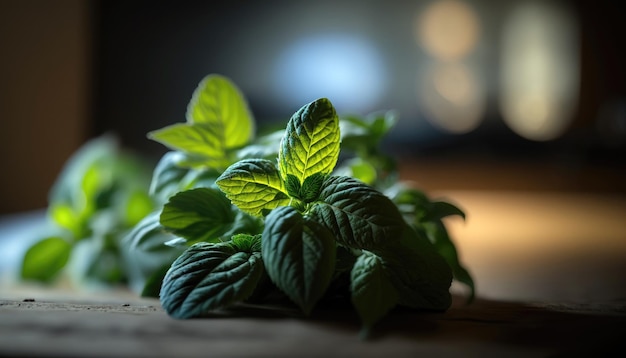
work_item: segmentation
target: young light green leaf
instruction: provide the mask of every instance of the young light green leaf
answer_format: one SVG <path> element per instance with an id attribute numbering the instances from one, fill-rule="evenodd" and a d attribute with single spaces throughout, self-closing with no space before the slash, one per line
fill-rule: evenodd
<path id="1" fill-rule="evenodd" d="M 234 222 L 236 214 L 227 198 L 218 189 L 204 188 L 198 188 L 180 192 L 170 198 L 163 208 L 160 217 L 160 223 L 167 230 L 179 236 L 186 238 L 190 244 L 201 241 L 215 241 L 230 229 Z"/>
<path id="2" fill-rule="evenodd" d="M 399 237 L 403 231 L 404 221 L 398 210 L 391 200 L 376 190 L 357 180 L 347 177 L 329 177 L 324 183 L 319 198 L 320 202 L 313 207 L 311 215 L 330 230 L 340 244 L 348 247 L 360 249 L 368 249 L 384 247 Z"/>
<path id="3" fill-rule="evenodd" d="M 386 315 L 388 311 L 396 305 L 398 300 L 398 293 L 388 277 L 388 273 L 382 259 L 378 256 L 370 252 L 364 251 L 362 255 L 358 257 L 351 271 L 351 282 L 352 302 L 358 313 L 366 329 L 370 328 L 373 324 Z"/>
<path id="4" fill-rule="evenodd" d="M 242 146 L 250 142 L 254 134 L 254 121 L 245 99 L 241 92 L 232 81 L 225 77 L 216 74 L 212 74 L 205 77 L 200 83 L 194 92 L 187 109 L 187 122 L 197 124 L 217 130 L 217 136 L 223 143 L 224 148 L 231 149 Z"/>
<path id="5" fill-rule="evenodd" d="M 378 250 L 374 252 L 382 258 L 386 269 L 389 273 L 389 278 L 398 293 L 398 304 L 418 309 L 445 311 L 451 304 L 451 296 L 449 290 L 453 276 L 449 265 L 428 240 L 410 227 L 406 226 L 401 239 L 394 242 L 393 246 L 389 246 L 383 250 Z"/>
<path id="6" fill-rule="evenodd" d="M 287 194 L 283 182 L 277 169 L 272 161 L 261 159 L 249 159 L 240 161 L 232 165 L 217 179 L 216 183 L 231 201 L 235 205 L 241 210 L 255 216 L 261 216 L 265 210 L 270 210 L 280 206 L 288 205 L 290 199 Z"/>
<path id="7" fill-rule="evenodd" d="M 226 148 L 222 132 L 220 133 L 220 129 L 205 125 L 192 123 L 177 123 L 149 133 L 148 137 L 163 144 L 171 149 L 180 151 L 193 157 L 198 157 L 209 167 L 220 167 L 226 165 Z"/>
<path id="8" fill-rule="evenodd" d="M 176 318 L 189 318 L 202 316 L 213 310 L 226 307 L 234 303 L 244 300 L 252 294 L 264 272 L 261 256 L 258 252 L 245 252 L 239 251 L 229 243 L 219 243 L 215 244 L 201 242 L 190 247 L 180 256 L 175 260 L 163 279 L 160 295 L 161 304 L 168 314 Z"/>
<path id="9" fill-rule="evenodd" d="M 34 280 L 48 283 L 58 276 L 60 272 L 66 264 L 72 250 L 72 245 L 67 241 L 60 237 L 48 237 L 36 243 L 27 250 L 22 263 L 21 278 L 28 280 Z"/>
<path id="10" fill-rule="evenodd" d="M 326 228 L 316 222 L 302 216 L 294 207 L 284 206 L 275 209 L 268 214 L 262 237 L 262 253 L 268 274 L 272 281 L 295 303 L 302 309 L 305 314 L 309 314 L 312 309 L 325 292 L 331 280 L 335 266 L 336 248 L 333 236 Z"/>
<path id="11" fill-rule="evenodd" d="M 231 240 L 231 244 L 239 251 L 252 253 L 255 252 L 261 252 L 261 235 L 237 234 L 232 236 Z"/>
<path id="12" fill-rule="evenodd" d="M 319 173 L 328 176 L 334 168 L 338 159 L 340 140 L 339 120 L 334 108 L 329 99 L 321 98 L 304 106 L 295 113 L 288 122 L 285 132 L 280 144 L 279 155 L 278 159 L 280 172 L 285 181 L 289 175 L 295 176 L 302 184 L 309 176 Z"/>

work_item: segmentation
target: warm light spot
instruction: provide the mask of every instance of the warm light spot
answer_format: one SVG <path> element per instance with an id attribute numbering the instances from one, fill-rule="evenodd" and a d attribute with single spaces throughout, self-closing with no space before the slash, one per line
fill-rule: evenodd
<path id="1" fill-rule="evenodd" d="M 330 34 L 305 37 L 290 45 L 280 54 L 274 70 L 274 87 L 277 94 L 288 106 L 299 106 L 321 97 L 328 97 L 339 112 L 349 111 L 362 112 L 373 110 L 386 90 L 387 76 L 381 55 L 372 43 L 361 37 L 345 34 Z"/>
<path id="2" fill-rule="evenodd" d="M 419 97 L 421 106 L 427 114 L 426 118 L 434 125 L 446 131 L 454 133 L 466 133 L 476 128 L 480 123 L 484 113 L 486 98 L 484 85 L 467 66 L 460 63 L 438 63 L 431 68 L 425 67 L 424 76 L 419 82 Z"/>
<path id="3" fill-rule="evenodd" d="M 564 9 L 545 3 L 525 2 L 513 10 L 511 17 L 506 21 L 503 33 L 502 62 L 502 76 L 501 107 L 505 122 L 518 134 L 531 140 L 549 140 L 557 137 L 564 132 L 572 118 L 578 96 L 579 74 L 577 55 L 578 51 L 575 22 L 571 15 Z"/>
<path id="4" fill-rule="evenodd" d="M 476 43 L 479 37 L 480 27 L 476 14 L 473 9 L 463 2 L 455 0 L 440 0 L 434 2 L 430 5 L 416 18 L 415 25 L 416 36 L 427 51 L 433 56 L 439 59 L 448 61 L 458 59 L 469 53 Z"/>

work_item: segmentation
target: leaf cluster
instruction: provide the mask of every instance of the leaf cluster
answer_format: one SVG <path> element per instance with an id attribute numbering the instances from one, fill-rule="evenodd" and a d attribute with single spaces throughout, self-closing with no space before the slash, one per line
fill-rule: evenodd
<path id="1" fill-rule="evenodd" d="M 149 193 L 163 206 L 137 225 L 128 239 L 134 248 L 166 246 L 180 249 L 179 256 L 161 266 L 146 284 L 145 294 L 159 295 L 162 305 L 171 316 L 179 318 L 199 317 L 234 304 L 262 299 L 272 293 L 284 295 L 307 316 L 327 297 L 341 296 L 351 301 L 367 330 L 396 306 L 439 311 L 446 310 L 452 301 L 449 290 L 452 279 L 457 279 L 468 286 L 473 294 L 474 286 L 469 274 L 460 263 L 441 218 L 451 215 L 464 215 L 457 207 L 444 201 L 431 201 L 417 189 L 403 185 L 398 179 L 394 161 L 379 150 L 380 141 L 393 126 L 396 117 L 390 112 L 364 117 L 339 117 L 329 99 L 321 98 L 305 105 L 292 115 L 283 131 L 255 138 L 254 120 L 242 94 L 230 80 L 218 75 L 209 75 L 197 87 L 187 111 L 187 122 L 170 126 L 150 133 L 149 137 L 172 149 L 155 168 Z M 345 147 L 347 155 L 340 153 L 340 145 Z"/>
<path id="2" fill-rule="evenodd" d="M 147 189 L 150 178 L 148 169 L 135 154 L 119 150 L 119 145 L 113 136 L 105 135 L 86 142 L 68 161 L 49 192 L 49 203 L 47 213 L 51 223 L 49 235 L 39 239 L 25 251 L 19 276 L 25 280 L 32 280 L 44 283 L 54 283 L 65 271 L 74 283 L 81 284 L 93 283 L 100 284 L 124 284 L 128 283 L 130 269 L 123 251 L 123 240 L 126 234 L 153 209 L 154 204 L 148 193 Z"/>

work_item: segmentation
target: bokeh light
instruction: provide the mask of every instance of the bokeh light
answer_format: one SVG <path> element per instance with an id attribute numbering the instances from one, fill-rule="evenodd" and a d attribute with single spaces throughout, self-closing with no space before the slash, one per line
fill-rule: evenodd
<path id="1" fill-rule="evenodd" d="M 329 98 L 338 111 L 366 112 L 374 109 L 387 89 L 387 72 L 381 54 L 373 44 L 362 37 L 348 34 L 320 34 L 300 38 L 295 42 L 287 46 L 280 54 L 274 67 L 273 78 L 274 87 L 277 97 L 286 104 L 290 106 L 307 103 L 321 97 Z"/>
<path id="2" fill-rule="evenodd" d="M 578 98 L 579 78 L 578 48 L 576 23 L 567 9 L 552 3 L 530 1 L 521 3 L 513 9 L 503 28 L 501 63 L 502 76 L 501 99 L 501 108 L 504 119 L 508 126 L 518 134 L 528 139 L 540 141 L 554 139 L 563 133 L 571 122 Z"/>
<path id="3" fill-rule="evenodd" d="M 432 3 L 422 12 L 417 17 L 414 25 L 417 39 L 427 52 L 438 59 L 450 61 L 458 59 L 464 56 L 472 50 L 477 42 L 480 34 L 480 25 L 476 14 L 472 8 L 463 2 L 455 0 L 440 0 Z"/>
<path id="4" fill-rule="evenodd" d="M 435 126 L 448 132 L 460 134 L 468 132 L 476 128 L 481 122 L 485 111 L 486 93 L 484 84 L 468 66 L 459 62 L 449 63 L 438 62 L 429 67 L 425 67 L 423 76 L 418 79 L 418 96 L 420 105 L 426 113 L 426 118 Z"/>

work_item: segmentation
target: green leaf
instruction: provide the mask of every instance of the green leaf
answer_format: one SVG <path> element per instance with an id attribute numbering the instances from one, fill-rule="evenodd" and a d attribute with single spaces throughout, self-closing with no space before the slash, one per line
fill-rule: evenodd
<path id="1" fill-rule="evenodd" d="M 82 227 L 84 223 L 81 221 L 80 214 L 75 212 L 72 206 L 62 203 L 51 203 L 48 209 L 49 215 L 55 223 L 62 228 L 69 230 L 74 236 L 74 237 L 78 238 L 81 233 L 83 229 Z"/>
<path id="2" fill-rule="evenodd" d="M 438 253 L 444 258 L 451 268 L 454 278 L 469 288 L 469 294 L 467 300 L 468 303 L 473 302 L 475 295 L 475 284 L 472 277 L 465 267 L 460 262 L 456 248 L 449 236 L 444 224 L 440 220 L 433 222 L 423 223 L 420 225 L 423 229 L 428 238 L 433 244 Z"/>
<path id="3" fill-rule="evenodd" d="M 285 185 L 288 195 L 305 203 L 309 203 L 318 199 L 323 183 L 326 177 L 323 173 L 315 173 L 305 179 L 303 183 L 300 183 L 299 179 L 292 174 L 288 174 L 286 180 Z"/>
<path id="4" fill-rule="evenodd" d="M 64 165 L 62 171 L 56 179 L 49 193 L 49 203 L 63 203 L 77 207 L 84 204 L 85 199 L 83 190 L 83 183 L 85 174 L 94 163 L 102 158 L 110 157 L 118 151 L 118 141 L 112 136 L 107 135 L 92 139 L 81 146 L 67 161 Z"/>
<path id="5" fill-rule="evenodd" d="M 302 185 L 300 181 L 295 175 L 289 174 L 288 174 L 285 179 L 285 188 L 289 196 L 295 198 L 300 198 L 300 192 Z"/>
<path id="6" fill-rule="evenodd" d="M 201 162 L 210 167 L 221 167 L 227 165 L 225 140 L 217 129 L 206 125 L 190 123 L 177 123 L 148 133 L 148 137 L 163 144 L 171 149 L 180 151 L 193 157 L 199 157 Z"/>
<path id="7" fill-rule="evenodd" d="M 164 278 L 160 293 L 161 304 L 168 314 L 176 318 L 189 318 L 202 316 L 213 310 L 226 307 L 232 304 L 244 300 L 252 294 L 264 271 L 260 253 L 256 252 L 252 253 L 239 251 L 229 243 L 221 243 L 215 244 L 202 242 L 192 246 L 174 261 Z"/>
<path id="8" fill-rule="evenodd" d="M 316 220 L 326 226 L 333 234 L 339 243 L 348 247 L 362 249 L 368 249 L 384 247 L 399 237 L 403 231 L 404 221 L 397 208 L 391 200 L 381 193 L 361 182 L 347 177 L 329 177 L 324 183 L 319 198 L 320 202 L 313 207 L 311 214 Z"/>
<path id="9" fill-rule="evenodd" d="M 231 244 L 239 251 L 252 253 L 255 252 L 261 252 L 261 235 L 238 234 L 231 237 Z"/>
<path id="10" fill-rule="evenodd" d="M 370 252 L 364 251 L 362 255 L 358 257 L 351 272 L 351 282 L 352 302 L 358 313 L 366 329 L 370 327 L 385 315 L 391 309 L 398 303 L 398 293 L 388 277 L 388 273 L 382 259 L 378 256 Z"/>
<path id="11" fill-rule="evenodd" d="M 163 280 L 168 271 L 171 266 L 171 262 L 153 271 L 151 275 L 145 280 L 144 285 L 139 295 L 142 297 L 160 298 L 160 292 Z"/>
<path id="12" fill-rule="evenodd" d="M 431 202 L 425 215 L 422 219 L 422 221 L 428 221 L 439 220 L 445 217 L 457 215 L 464 219 L 465 219 L 465 213 L 460 209 L 454 205 L 450 203 L 442 201 L 434 201 L 436 202 Z"/>
<path id="13" fill-rule="evenodd" d="M 294 175 L 301 184 L 310 176 L 319 173 L 328 176 L 334 168 L 338 159 L 340 139 L 339 120 L 334 108 L 328 99 L 321 98 L 304 106 L 293 115 L 287 125 L 284 136 L 281 140 L 278 159 L 281 176 L 286 180 L 289 175 Z"/>
<path id="14" fill-rule="evenodd" d="M 236 213 L 227 198 L 218 189 L 204 188 L 197 188 L 178 193 L 170 198 L 163 208 L 160 217 L 160 223 L 169 231 L 188 240 L 189 244 L 201 241 L 214 241 L 229 230 L 233 224 L 236 216 Z"/>
<path id="15" fill-rule="evenodd" d="M 392 129 L 397 120 L 397 114 L 393 111 L 387 111 L 383 112 L 375 112 L 370 114 L 365 117 L 355 116 L 345 116 L 340 119 L 340 123 L 343 147 L 357 152 L 373 150 L 377 150 L 380 144 L 381 139 Z"/>
<path id="16" fill-rule="evenodd" d="M 160 276 L 156 273 L 163 270 L 164 265 L 168 269 L 171 264 L 187 247 L 172 247 L 165 244 L 174 236 L 164 230 L 163 226 L 159 223 L 160 209 L 147 215 L 136 225 L 132 229 L 122 240 L 121 245 L 124 262 L 125 270 L 129 277 L 129 285 L 134 290 L 138 292 L 143 289 L 147 295 L 153 295 L 148 293 L 156 291 L 157 295 L 161 285 L 161 281 L 166 272 L 162 272 Z M 150 284 L 152 288 L 147 288 Z"/>
<path id="17" fill-rule="evenodd" d="M 150 185 L 149 192 L 150 195 L 157 198 L 161 202 L 165 202 L 169 197 L 177 192 L 181 189 L 181 182 L 185 177 L 189 171 L 189 169 L 180 167 L 178 163 L 184 160 L 184 156 L 181 152 L 171 151 L 163 155 L 155 167 Z"/>
<path id="18" fill-rule="evenodd" d="M 307 177 L 302 184 L 299 195 L 299 199 L 306 203 L 312 202 L 318 199 L 324 182 L 327 176 L 320 173 L 316 173 Z"/>
<path id="19" fill-rule="evenodd" d="M 262 235 L 262 252 L 267 272 L 272 281 L 295 303 L 302 309 L 305 314 L 309 314 L 312 309 L 325 292 L 331 280 L 335 266 L 336 248 L 333 236 L 328 230 L 321 225 L 301 215 L 294 207 L 284 206 L 271 211 L 266 218 L 265 228 Z"/>
<path id="20" fill-rule="evenodd" d="M 187 109 L 187 122 L 197 124 L 217 130 L 217 137 L 223 142 L 224 148 L 229 149 L 240 147 L 250 142 L 254 134 L 254 120 L 247 103 L 241 92 L 232 81 L 225 77 L 216 74 L 212 74 L 205 77 L 200 83 L 194 92 Z"/>
<path id="21" fill-rule="evenodd" d="M 169 248 L 164 244 L 173 237 L 168 233 L 164 229 L 159 220 L 160 215 L 160 211 L 156 211 L 147 215 L 138 223 L 131 230 L 123 239 L 123 244 L 131 250 L 139 250 L 147 252 L 156 252 L 166 250 Z"/>
<path id="22" fill-rule="evenodd" d="M 275 160 L 278 155 L 279 148 L 279 144 L 284 134 L 284 128 L 261 136 L 257 136 L 253 143 L 247 145 L 236 152 L 238 160 L 245 159 L 253 159 L 259 158 L 271 160 Z"/>
<path id="23" fill-rule="evenodd" d="M 64 239 L 60 237 L 48 237 L 36 243 L 27 250 L 22 263 L 21 278 L 28 280 L 35 280 L 48 283 L 55 279 L 68 261 L 72 249 L 72 245 Z"/>
<path id="24" fill-rule="evenodd" d="M 218 178 L 216 182 L 218 186 L 226 195 L 230 201 L 241 210 L 253 215 L 258 216 L 262 215 L 265 210 L 270 210 L 280 206 L 288 205 L 290 200 L 286 192 L 284 185 L 277 168 L 271 161 L 262 159 L 250 159 L 240 161 L 232 165 Z"/>
<path id="25" fill-rule="evenodd" d="M 391 246 L 384 249 L 375 251 L 383 260 L 391 281 L 398 292 L 398 304 L 418 309 L 434 310 L 441 311 L 448 309 L 451 304 L 451 296 L 449 290 L 453 276 L 449 265 L 428 240 L 410 227 L 406 226 L 401 238 Z"/>
<path id="26" fill-rule="evenodd" d="M 370 162 L 366 161 L 359 157 L 355 157 L 343 163 L 340 167 L 335 169 L 334 175 L 341 176 L 349 176 L 359 180 L 369 185 L 375 185 L 377 178 L 377 172 L 375 167 Z"/>

